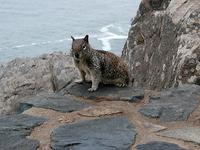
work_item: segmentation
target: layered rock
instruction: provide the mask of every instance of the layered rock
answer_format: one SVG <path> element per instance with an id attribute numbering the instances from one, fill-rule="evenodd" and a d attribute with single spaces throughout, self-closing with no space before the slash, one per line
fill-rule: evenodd
<path id="1" fill-rule="evenodd" d="M 150 89 L 162 89 L 187 83 L 200 84 L 200 5 L 199 0 L 143 0 L 140 5 L 137 15 L 133 21 L 129 33 L 128 38 L 123 50 L 122 57 L 128 63 L 130 71 L 135 78 L 135 85 L 149 88 Z"/>
<path id="2" fill-rule="evenodd" d="M 8 63 L 0 68 L 0 115 L 11 111 L 13 107 L 21 101 L 20 98 L 37 94 L 41 92 L 51 92 L 58 91 L 70 83 L 78 77 L 78 73 L 73 64 L 72 57 L 68 56 L 61 53 L 55 53 L 51 54 L 46 54 L 41 56 L 37 58 L 32 58 L 16 59 Z"/>

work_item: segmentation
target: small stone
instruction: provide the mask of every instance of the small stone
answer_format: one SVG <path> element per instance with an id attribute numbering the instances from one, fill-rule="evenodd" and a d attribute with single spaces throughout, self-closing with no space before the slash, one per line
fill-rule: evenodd
<path id="1" fill-rule="evenodd" d="M 60 117 L 58 120 L 60 123 L 71 123 L 75 121 L 75 119 L 71 117 L 65 116 Z"/>
<path id="2" fill-rule="evenodd" d="M 95 107 L 90 107 L 83 110 L 77 113 L 80 114 L 78 115 L 89 117 L 98 117 L 102 116 L 111 115 L 123 113 L 123 111 L 119 109 L 110 107 L 99 106 L 101 107 L 97 106 L 93 106 Z"/>
<path id="3" fill-rule="evenodd" d="M 147 122 L 146 121 L 143 125 L 144 127 L 150 130 L 152 131 L 150 132 L 159 132 L 159 131 L 167 129 L 166 127 L 154 124 Z"/>

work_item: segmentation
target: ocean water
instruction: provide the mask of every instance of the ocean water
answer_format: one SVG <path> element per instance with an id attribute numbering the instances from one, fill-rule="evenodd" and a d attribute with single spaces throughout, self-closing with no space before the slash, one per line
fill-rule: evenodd
<path id="1" fill-rule="evenodd" d="M 140 2 L 140 0 L 104 0 L 106 1 L 98 0 L 22 0 L 0 0 L 0 63 L 4 63 L 17 57 L 32 57 L 40 55 L 44 53 L 48 53 L 56 51 L 69 52 L 71 45 L 71 40 L 70 36 L 72 35 L 76 38 L 79 38 L 89 34 L 92 47 L 111 51 L 117 54 L 121 54 L 128 32 L 131 20 L 136 13 Z"/>

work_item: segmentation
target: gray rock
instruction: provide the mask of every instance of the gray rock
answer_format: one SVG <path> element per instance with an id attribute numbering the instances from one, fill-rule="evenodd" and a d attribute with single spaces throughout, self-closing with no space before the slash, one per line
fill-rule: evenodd
<path id="1" fill-rule="evenodd" d="M 155 124 L 147 122 L 145 122 L 144 121 L 143 126 L 152 132 L 157 132 L 167 129 L 167 127 Z"/>
<path id="2" fill-rule="evenodd" d="M 144 90 L 142 89 L 137 89 L 132 87 L 128 87 L 120 88 L 113 85 L 106 85 L 100 84 L 98 90 L 94 92 L 88 92 L 88 88 L 90 88 L 91 84 L 92 83 L 88 83 L 78 84 L 74 83 L 70 85 L 65 89 L 61 92 L 81 97 L 89 99 L 94 99 L 96 100 L 100 99 L 104 99 L 116 101 L 122 101 L 137 102 L 141 101 L 144 97 Z"/>
<path id="3" fill-rule="evenodd" d="M 143 0 L 140 5 L 137 15 L 133 21 L 129 32 L 127 41 L 122 52 L 122 57 L 128 64 L 131 72 L 135 80 L 134 85 L 148 88 L 149 89 L 161 89 L 183 84 L 196 84 L 200 85 L 200 38 L 199 34 L 200 28 L 199 16 L 200 10 L 200 3 L 196 0 Z"/>
<path id="4" fill-rule="evenodd" d="M 182 140 L 192 142 L 198 144 L 200 144 L 200 128 L 198 127 L 187 127 L 185 128 L 175 129 L 161 132 L 157 134 L 159 135 L 167 137 L 169 137 Z"/>
<path id="5" fill-rule="evenodd" d="M 0 114 L 6 114 L 13 110 L 17 104 L 21 101 L 21 98 L 28 96 L 35 95 L 41 92 L 50 92 L 57 91 L 61 89 L 65 86 L 69 84 L 75 79 L 77 79 L 79 75 L 77 70 L 74 66 L 73 61 L 71 57 L 60 53 L 55 53 L 51 54 L 46 54 L 39 57 L 31 58 L 16 59 L 0 67 Z"/>
<path id="6" fill-rule="evenodd" d="M 68 96 L 63 96 L 56 94 L 41 94 L 43 95 L 36 96 L 31 98 L 26 101 L 20 103 L 19 109 L 18 112 L 22 112 L 30 108 L 31 107 L 37 107 L 42 108 L 51 109 L 62 112 L 69 112 L 76 111 L 90 106 L 87 104 L 73 99 Z"/>
<path id="7" fill-rule="evenodd" d="M 46 121 L 46 119 L 35 117 L 23 114 L 19 114 L 21 115 L 15 115 L 0 117 L 0 149 L 5 150 L 36 150 L 39 146 L 39 141 L 30 139 L 26 139 L 26 136 L 30 135 L 32 129 L 37 126 L 41 125 L 42 123 Z"/>
<path id="8" fill-rule="evenodd" d="M 155 141 L 151 142 L 148 142 L 150 143 L 138 145 L 136 146 L 137 150 L 187 150 L 183 148 L 182 148 L 175 144 L 171 143 L 164 142 L 160 141 Z"/>
<path id="9" fill-rule="evenodd" d="M 160 96 L 155 96 L 150 98 L 150 103 L 142 107 L 139 111 L 142 114 L 148 117 L 154 118 L 158 118 L 162 121 L 164 122 L 173 121 L 182 121 L 187 120 L 191 112 L 192 112 L 197 108 L 200 98 L 200 86 L 194 85 L 184 85 L 184 86 L 177 88 L 172 88 L 166 91 L 161 92 Z"/>
<path id="10" fill-rule="evenodd" d="M 117 150 L 115 149 L 124 150 L 130 150 L 132 145 L 133 144 L 134 144 L 136 133 L 135 128 L 126 118 L 120 117 L 112 117 L 110 118 L 105 118 L 87 121 L 77 122 L 77 123 L 65 125 L 58 128 L 54 130 L 51 136 L 51 145 L 52 149 L 67 150 L 73 149 L 74 150 Z"/>

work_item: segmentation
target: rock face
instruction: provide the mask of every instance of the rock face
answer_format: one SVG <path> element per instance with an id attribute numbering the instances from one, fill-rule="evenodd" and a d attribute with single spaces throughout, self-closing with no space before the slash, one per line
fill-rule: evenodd
<path id="1" fill-rule="evenodd" d="M 89 107 L 89 105 L 85 103 L 81 102 L 78 101 L 73 99 L 68 96 L 63 96 L 56 94 L 41 94 L 43 95 L 36 96 L 29 99 L 27 101 L 21 102 L 19 108 L 19 112 L 22 112 L 30 108 L 31 107 L 36 107 L 48 109 L 51 109 L 62 112 L 71 112 L 86 108 L 87 107 Z"/>
<path id="2" fill-rule="evenodd" d="M 144 97 L 144 91 L 143 89 L 139 89 L 132 87 L 128 87 L 120 88 L 113 85 L 106 85 L 100 84 L 98 90 L 94 92 L 90 92 L 89 93 L 88 88 L 91 87 L 91 83 L 76 84 L 73 83 L 69 85 L 69 86 L 62 90 L 62 93 L 66 93 L 77 96 L 89 99 L 97 100 L 102 99 L 106 100 L 121 101 L 138 102 L 142 100 Z"/>
<path id="3" fill-rule="evenodd" d="M 20 98 L 37 94 L 41 92 L 51 92 L 56 91 L 61 89 L 68 84 L 78 77 L 78 72 L 74 67 L 73 62 L 70 56 L 67 56 L 61 53 L 54 53 L 52 54 L 43 55 L 38 58 L 32 58 L 16 59 L 10 62 L 4 66 L 1 66 L 0 71 L 0 115 L 5 114 L 10 111 L 11 111 L 14 106 L 18 102 Z"/>
<path id="4" fill-rule="evenodd" d="M 151 89 L 160 89 L 175 86 L 182 84 L 191 83 L 200 85 L 200 5 L 199 0 L 143 0 L 139 8 L 137 15 L 133 21 L 129 33 L 128 38 L 121 57 L 128 63 L 130 71 L 135 78 L 135 85 L 145 87 Z"/>
<path id="5" fill-rule="evenodd" d="M 55 150 L 59 149 L 60 150 L 65 150 L 69 149 L 78 150 L 112 150 L 116 149 L 125 150 L 130 150 L 132 145 L 133 144 L 135 140 L 136 132 L 134 127 L 126 118 L 120 117 L 114 117 L 110 118 L 106 118 L 87 121 L 84 121 L 72 124 L 65 125 L 58 128 L 54 130 L 51 136 L 52 142 L 51 147 Z"/>
<path id="6" fill-rule="evenodd" d="M 144 115 L 148 117 L 154 118 L 158 118 L 162 121 L 164 122 L 177 121 L 183 121 L 187 120 L 190 114 L 191 113 L 197 108 L 200 100 L 200 86 L 192 85 L 185 85 L 182 87 L 176 88 L 172 88 L 166 91 L 161 92 L 160 96 L 155 96 L 150 98 L 150 103 L 140 108 L 139 112 Z"/>
<path id="7" fill-rule="evenodd" d="M 36 150 L 39 146 L 39 141 L 35 140 L 27 139 L 26 136 L 28 136 L 33 128 L 40 125 L 44 122 L 46 121 L 46 119 L 40 118 L 22 114 L 18 115 L 14 115 L 3 117 L 0 118 L 0 149 L 5 150 Z"/>

